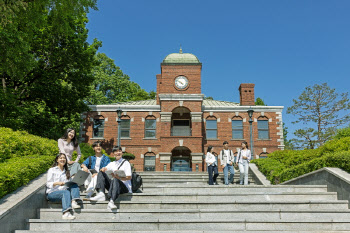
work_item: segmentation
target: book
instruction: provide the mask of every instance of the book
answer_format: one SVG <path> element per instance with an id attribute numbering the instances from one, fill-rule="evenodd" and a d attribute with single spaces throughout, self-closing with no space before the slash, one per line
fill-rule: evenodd
<path id="1" fill-rule="evenodd" d="M 114 173 L 114 174 L 120 176 L 118 177 L 122 178 L 126 177 L 126 175 L 124 171 L 125 170 L 116 170 L 114 171 L 108 170 L 107 169 L 106 174 L 111 177 L 111 174 Z"/>

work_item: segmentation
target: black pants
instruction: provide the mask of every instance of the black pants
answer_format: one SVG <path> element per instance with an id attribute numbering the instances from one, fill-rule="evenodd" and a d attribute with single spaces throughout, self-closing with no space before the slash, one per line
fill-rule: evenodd
<path id="1" fill-rule="evenodd" d="M 108 195 L 114 202 L 118 197 L 119 195 L 124 193 L 128 193 L 129 191 L 125 184 L 120 180 L 115 178 L 111 179 L 108 176 L 105 172 L 99 172 L 97 176 L 97 180 L 96 189 L 97 189 L 101 192 L 105 192 L 105 189 L 109 190 L 108 191 Z"/>
<path id="2" fill-rule="evenodd" d="M 219 174 L 218 171 L 218 167 L 216 166 L 208 166 L 209 181 L 209 185 L 213 185 L 216 181 L 217 178 Z M 214 175 L 213 177 L 213 173 L 214 171 Z"/>

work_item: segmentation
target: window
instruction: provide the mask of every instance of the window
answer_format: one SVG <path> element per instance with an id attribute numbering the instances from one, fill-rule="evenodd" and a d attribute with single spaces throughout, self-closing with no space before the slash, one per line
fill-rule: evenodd
<path id="1" fill-rule="evenodd" d="M 258 139 L 269 139 L 269 132 L 268 119 L 266 118 L 259 118 L 257 122 L 258 124 Z"/>
<path id="2" fill-rule="evenodd" d="M 155 171 L 155 166 L 156 156 L 152 153 L 147 153 L 146 155 L 145 153 L 144 160 L 144 171 Z"/>
<path id="3" fill-rule="evenodd" d="M 241 139 L 245 138 L 243 136 L 243 123 L 242 119 L 237 117 L 238 118 L 233 118 L 232 121 L 232 139 Z"/>
<path id="4" fill-rule="evenodd" d="M 121 126 L 121 138 L 129 138 L 130 136 L 130 119 L 121 119 L 120 128 Z"/>
<path id="5" fill-rule="evenodd" d="M 104 119 L 94 119 L 93 128 L 93 137 L 95 138 L 99 138 L 97 137 L 103 138 L 104 136 Z"/>
<path id="6" fill-rule="evenodd" d="M 207 119 L 206 122 L 206 135 L 207 139 L 217 139 L 217 120 L 215 119 Z"/>
<path id="7" fill-rule="evenodd" d="M 156 138 L 156 119 L 149 118 L 145 120 L 145 138 Z"/>

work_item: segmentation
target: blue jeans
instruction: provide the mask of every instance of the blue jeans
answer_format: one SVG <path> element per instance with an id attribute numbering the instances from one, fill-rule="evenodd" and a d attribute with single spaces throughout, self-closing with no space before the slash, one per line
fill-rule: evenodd
<path id="1" fill-rule="evenodd" d="M 62 202 L 62 211 L 63 213 L 67 211 L 68 210 L 72 209 L 71 203 L 73 199 L 74 200 L 80 199 L 79 187 L 75 184 L 66 190 L 61 190 L 52 192 L 47 195 L 48 200 L 52 202 Z"/>
<path id="2" fill-rule="evenodd" d="M 209 185 L 213 185 L 216 181 L 218 175 L 219 175 L 217 166 L 208 166 L 209 181 Z M 214 175 L 213 177 L 213 173 L 214 171 Z"/>
<path id="3" fill-rule="evenodd" d="M 226 165 L 223 170 L 224 174 L 224 181 L 225 185 L 229 185 L 228 184 L 233 182 L 234 174 L 234 170 L 233 165 L 226 164 Z M 230 178 L 228 181 L 228 171 L 230 171 Z"/>

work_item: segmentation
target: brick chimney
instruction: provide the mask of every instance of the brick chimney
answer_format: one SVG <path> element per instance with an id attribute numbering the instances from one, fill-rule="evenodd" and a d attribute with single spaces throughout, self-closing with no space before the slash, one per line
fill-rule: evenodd
<path id="1" fill-rule="evenodd" d="M 250 106 L 255 105 L 255 103 L 254 88 L 255 84 L 249 83 L 242 83 L 239 88 L 240 96 L 240 105 L 243 106 Z"/>

